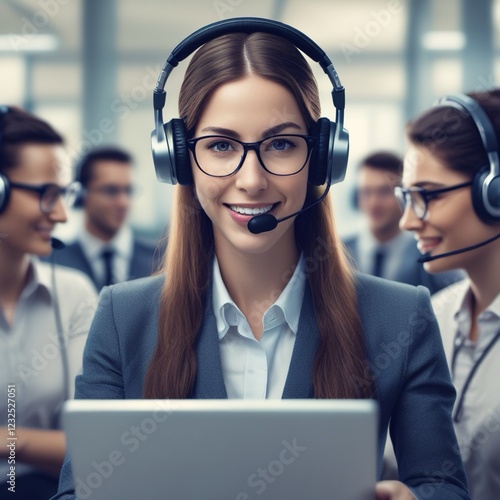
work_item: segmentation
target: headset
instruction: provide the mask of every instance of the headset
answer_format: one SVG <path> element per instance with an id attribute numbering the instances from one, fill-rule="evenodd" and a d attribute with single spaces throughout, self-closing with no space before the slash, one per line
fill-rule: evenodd
<path id="1" fill-rule="evenodd" d="M 10 187 L 8 178 L 0 172 L 0 214 L 4 211 L 8 203 L 10 196 Z M 2 152 L 3 142 L 3 126 L 5 117 L 9 111 L 8 106 L 4 105 L 0 105 L 0 156 Z"/>
<path id="2" fill-rule="evenodd" d="M 173 50 L 167 60 L 159 76 L 153 94 L 154 118 L 155 128 L 151 134 L 151 146 L 156 175 L 159 181 L 171 184 L 191 185 L 193 181 L 186 129 L 182 119 L 175 118 L 164 124 L 163 119 L 163 111 L 166 101 L 165 85 L 170 73 L 178 64 L 206 42 L 226 34 L 263 32 L 279 36 L 288 40 L 313 60 L 319 63 L 333 85 L 332 95 L 333 103 L 336 109 L 336 118 L 335 123 L 326 118 L 320 118 L 311 132 L 317 139 L 317 146 L 313 149 L 309 164 L 309 183 L 316 186 L 327 184 L 326 192 L 332 183 L 340 182 L 344 179 L 347 166 L 349 143 L 348 131 L 344 129 L 345 90 L 331 61 L 322 49 L 306 35 L 294 28 L 278 21 L 252 17 L 242 17 L 215 22 L 199 29 L 180 42 Z"/>
<path id="3" fill-rule="evenodd" d="M 494 128 L 486 113 L 476 100 L 467 95 L 462 94 L 445 96 L 438 100 L 437 104 L 441 106 L 451 106 L 465 111 L 473 120 L 481 138 L 482 143 L 488 157 L 489 165 L 482 166 L 475 174 L 471 190 L 473 207 L 477 215 L 483 222 L 492 223 L 500 221 L 500 169 L 499 150 Z"/>
<path id="4" fill-rule="evenodd" d="M 472 97 L 463 94 L 445 96 L 437 101 L 436 106 L 450 106 L 466 112 L 473 120 L 481 138 L 482 143 L 488 157 L 489 165 L 480 167 L 474 176 L 471 189 L 472 204 L 476 215 L 485 223 L 490 224 L 500 222 L 500 166 L 498 145 L 494 128 L 485 111 Z M 499 232 L 495 236 L 472 245 L 436 255 L 426 253 L 419 257 L 418 262 L 423 263 L 450 256 L 474 250 L 490 243 L 500 238 Z"/>

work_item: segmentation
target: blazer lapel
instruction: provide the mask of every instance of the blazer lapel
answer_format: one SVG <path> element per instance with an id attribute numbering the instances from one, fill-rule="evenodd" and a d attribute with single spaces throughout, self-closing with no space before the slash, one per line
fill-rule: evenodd
<path id="1" fill-rule="evenodd" d="M 216 324 L 216 319 L 213 312 L 211 286 L 209 285 L 207 294 L 204 321 L 200 329 L 197 341 L 197 373 L 193 396 L 194 399 L 227 399 L 227 395 L 224 382 L 219 347 L 219 341 Z"/>
<path id="2" fill-rule="evenodd" d="M 284 400 L 293 398 L 304 399 L 313 398 L 312 375 L 313 365 L 319 341 L 319 332 L 316 323 L 311 293 L 308 286 L 306 286 L 296 339 L 282 397 Z M 193 396 L 196 399 L 227 399 L 227 395 L 224 382 L 220 357 L 219 344 L 215 316 L 212 308 L 211 287 L 209 286 L 206 303 L 205 318 L 198 337 L 197 346 L 197 374 Z"/>
<path id="3" fill-rule="evenodd" d="M 315 356 L 320 339 L 315 317 L 311 293 L 308 285 L 306 286 L 297 334 L 290 364 L 289 370 L 282 397 L 283 399 L 302 398 L 313 398 L 312 373 Z"/>

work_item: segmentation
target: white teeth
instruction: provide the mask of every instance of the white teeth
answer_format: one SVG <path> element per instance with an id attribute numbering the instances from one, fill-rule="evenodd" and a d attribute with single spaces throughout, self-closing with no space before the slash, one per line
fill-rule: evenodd
<path id="1" fill-rule="evenodd" d="M 273 204 L 263 207 L 252 208 L 246 207 L 241 207 L 233 205 L 230 205 L 230 209 L 238 213 L 245 215 L 258 215 L 266 213 L 272 209 L 273 208 Z"/>

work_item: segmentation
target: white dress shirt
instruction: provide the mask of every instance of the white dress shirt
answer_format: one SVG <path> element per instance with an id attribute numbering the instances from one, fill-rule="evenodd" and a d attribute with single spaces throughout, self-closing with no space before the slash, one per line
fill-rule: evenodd
<path id="1" fill-rule="evenodd" d="M 255 338 L 247 320 L 231 298 L 222 279 L 217 259 L 214 259 L 213 274 L 213 305 L 217 326 L 223 375 L 228 398 L 253 399 L 281 399 L 288 372 L 298 327 L 306 280 L 304 269 L 304 259 L 302 254 L 292 277 L 277 299 L 273 297 L 266 303 L 256 304 L 256 308 L 262 307 L 265 311 L 263 317 L 263 333 L 260 341 Z"/>
<path id="2" fill-rule="evenodd" d="M 78 271 L 58 266 L 55 270 L 57 298 L 52 285 L 51 265 L 34 259 L 31 262 L 29 279 L 17 303 L 13 323 L 9 325 L 0 306 L 0 380 L 3 396 L 0 400 L 0 426 L 7 426 L 7 385 L 15 385 L 15 427 L 28 427 L 40 429 L 58 429 L 61 407 L 65 399 L 64 388 L 63 366 L 57 332 L 54 304 L 58 300 L 69 368 L 69 396 L 73 396 L 75 377 L 81 368 L 83 351 L 93 313 L 95 309 L 97 297 L 94 286 L 86 276 Z M 30 466 L 16 462 L 16 476 L 33 470 Z M 0 475 L 5 482 L 8 467 L 7 460 L 0 460 Z"/>
<path id="3" fill-rule="evenodd" d="M 78 239 L 86 256 L 99 283 L 104 283 L 106 273 L 102 252 L 105 250 L 113 250 L 113 282 L 116 283 L 122 282 L 127 280 L 133 251 L 133 234 L 131 228 L 127 226 L 123 226 L 113 239 L 108 242 L 104 242 L 91 234 L 83 227 L 79 234 Z"/>
<path id="4" fill-rule="evenodd" d="M 478 500 L 500 498 L 500 339 L 498 339 L 480 363 L 465 394 L 461 419 L 454 424 L 468 479 L 471 497 Z M 463 280 L 435 294 L 432 298 L 433 307 L 440 326 L 444 347 L 453 377 L 453 382 L 457 390 L 456 410 L 467 378 L 471 370 L 487 347 L 500 331 L 500 293 L 494 300 L 478 317 L 478 339 L 473 343 L 469 338 L 471 323 L 471 301 L 472 295 L 469 280 Z M 453 364 L 454 350 L 456 360 Z"/>

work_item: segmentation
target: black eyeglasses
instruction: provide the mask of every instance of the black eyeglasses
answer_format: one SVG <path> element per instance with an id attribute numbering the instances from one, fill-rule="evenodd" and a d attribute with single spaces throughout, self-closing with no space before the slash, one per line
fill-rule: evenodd
<path id="1" fill-rule="evenodd" d="M 72 206 L 76 198 L 81 190 L 81 186 L 79 182 L 74 182 L 65 187 L 62 187 L 53 183 L 49 183 L 38 185 L 33 185 L 13 182 L 9 182 L 10 188 L 19 189 L 34 192 L 39 195 L 39 201 L 40 211 L 44 214 L 49 214 L 53 211 L 56 204 L 61 196 L 68 207 Z"/>
<path id="2" fill-rule="evenodd" d="M 443 193 L 449 192 L 473 185 L 471 181 L 455 185 L 433 190 L 429 190 L 419 187 L 404 188 L 399 186 L 394 188 L 394 193 L 404 211 L 407 205 L 409 204 L 417 217 L 421 220 L 423 220 L 427 214 L 429 201 Z"/>
<path id="3" fill-rule="evenodd" d="M 259 141 L 248 143 L 229 137 L 212 135 L 195 138 L 187 141 L 188 148 L 192 151 L 197 167 L 206 174 L 215 177 L 224 177 L 232 175 L 238 171 L 242 166 L 249 150 L 254 150 L 261 165 L 269 173 L 280 176 L 288 176 L 296 174 L 304 168 L 317 141 L 315 137 L 295 134 L 281 134 L 268 137 Z"/>
<path id="4" fill-rule="evenodd" d="M 108 198 L 114 199 L 120 196 L 122 193 L 129 197 L 131 197 L 134 193 L 134 187 L 130 185 L 125 186 L 111 185 L 104 185 L 94 188 L 86 188 L 85 191 L 90 192 L 95 192 L 99 194 Z"/>

